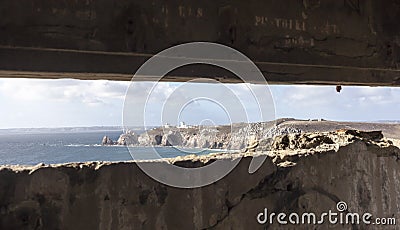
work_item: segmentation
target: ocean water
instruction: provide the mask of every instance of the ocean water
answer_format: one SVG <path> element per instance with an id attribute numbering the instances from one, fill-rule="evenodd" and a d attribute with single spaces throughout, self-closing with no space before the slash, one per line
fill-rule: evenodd
<path id="1" fill-rule="evenodd" d="M 121 132 L 119 131 L 104 131 L 100 132 L 74 133 L 24 133 L 0 134 L 0 165 L 8 164 L 35 165 L 41 163 L 50 164 L 74 162 L 99 161 L 124 161 L 133 159 L 127 147 L 123 146 L 101 146 L 100 144 L 104 135 L 108 136 L 113 140 L 117 140 Z M 170 147 L 156 147 L 160 156 L 166 158 L 186 155 L 191 153 L 204 154 L 214 152 L 210 150 L 188 149 L 183 151 Z M 153 159 L 149 156 L 153 148 L 151 147 L 130 147 L 131 151 L 135 151 L 135 157 L 138 159 Z"/>

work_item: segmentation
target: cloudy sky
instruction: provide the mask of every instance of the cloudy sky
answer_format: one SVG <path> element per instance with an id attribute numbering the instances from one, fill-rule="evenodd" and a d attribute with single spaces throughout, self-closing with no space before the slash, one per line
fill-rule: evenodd
<path id="1" fill-rule="evenodd" d="M 107 126 L 121 126 L 125 95 L 129 86 L 130 82 L 94 81 L 84 81 L 65 79 L 59 80 L 0 79 L 0 128 L 36 127 Z M 232 120 L 236 122 L 244 118 L 253 121 L 263 119 L 260 115 L 260 107 L 252 98 L 249 89 L 253 90 L 254 94 L 268 95 L 268 87 L 241 84 L 218 86 L 214 84 L 199 84 L 161 83 L 152 91 L 151 97 L 147 97 L 146 91 L 151 83 L 137 83 L 130 91 L 139 102 L 147 99 L 146 116 L 146 125 L 158 125 L 166 122 L 177 123 L 176 112 L 179 116 L 178 120 L 183 120 L 190 124 L 227 123 Z M 303 119 L 320 118 L 334 120 L 359 121 L 400 120 L 400 88 L 378 87 L 343 87 L 342 93 L 337 93 L 334 86 L 293 86 L 269 86 L 275 105 L 275 117 L 291 117 Z M 268 110 L 272 108 L 264 95 L 259 104 Z M 135 105 L 127 103 L 133 111 L 137 113 Z M 191 97 L 200 99 L 190 101 Z M 167 114 L 174 114 L 171 119 Z M 211 96 L 211 100 L 206 99 Z"/>

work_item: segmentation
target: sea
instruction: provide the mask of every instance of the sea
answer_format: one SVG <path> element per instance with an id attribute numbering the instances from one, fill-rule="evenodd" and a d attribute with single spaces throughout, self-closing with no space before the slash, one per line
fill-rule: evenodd
<path id="1" fill-rule="evenodd" d="M 155 158 L 150 154 L 154 147 L 129 147 L 130 152 L 126 146 L 103 146 L 100 144 L 103 136 L 107 135 L 113 140 L 117 140 L 122 131 L 97 131 L 95 132 L 45 133 L 8 133 L 4 132 L 0 133 L 0 165 L 34 165 L 42 163 L 47 164 L 52 164 L 76 162 L 103 161 L 115 162 L 133 160 L 130 151 L 134 152 L 135 160 L 150 160 Z M 168 158 L 193 154 L 200 155 L 218 151 L 207 149 L 179 149 L 171 147 L 155 147 L 158 154 L 163 158 Z"/>

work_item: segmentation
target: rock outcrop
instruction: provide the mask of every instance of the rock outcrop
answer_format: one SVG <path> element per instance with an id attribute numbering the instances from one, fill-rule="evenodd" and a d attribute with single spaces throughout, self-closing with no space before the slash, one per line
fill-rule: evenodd
<path id="1" fill-rule="evenodd" d="M 163 135 L 155 135 L 153 139 L 156 140 L 156 143 L 158 142 L 156 139 L 156 137 L 162 138 L 161 139 L 161 145 L 166 146 L 182 146 L 183 144 L 183 138 L 180 131 L 175 130 L 173 131 L 171 130 L 167 133 Z"/>
<path id="2" fill-rule="evenodd" d="M 137 134 L 132 133 L 123 133 L 125 134 L 121 134 L 117 142 L 118 145 L 123 145 L 128 146 L 137 145 L 139 143 Z"/>
<path id="3" fill-rule="evenodd" d="M 254 137 L 261 139 L 272 138 L 279 135 L 291 133 L 300 133 L 301 130 L 291 127 L 279 127 L 278 121 L 274 122 L 269 122 L 245 124 L 234 124 L 231 126 L 218 126 L 214 127 L 208 126 L 202 126 L 191 128 L 178 128 L 174 127 L 168 128 L 155 128 L 138 135 L 128 130 L 122 134 L 116 142 L 111 141 L 111 145 L 144 146 L 175 146 L 193 148 L 227 149 L 233 150 L 237 150 L 245 148 L 249 141 L 249 138 Z"/>
<path id="4" fill-rule="evenodd" d="M 114 145 L 114 143 L 108 136 L 104 136 L 101 143 L 103 145 Z"/>
<path id="5" fill-rule="evenodd" d="M 217 159 L 229 161 L 238 157 L 243 157 L 235 169 L 223 179 L 205 187 L 193 189 L 179 189 L 160 184 L 142 172 L 135 162 L 108 163 L 100 162 L 53 165 L 40 165 L 32 167 L 16 166 L 1 166 L 0 171 L 0 229 L 249 229 L 393 229 L 397 226 L 385 226 L 358 224 L 330 224 L 326 220 L 323 224 L 309 225 L 280 225 L 276 221 L 259 224 L 256 217 L 267 208 L 269 212 L 296 213 L 313 212 L 320 214 L 329 210 L 336 211 L 336 204 L 340 201 L 346 202 L 348 207 L 345 212 L 360 213 L 370 212 L 374 217 L 400 218 L 400 181 L 397 177 L 400 173 L 400 150 L 378 133 L 369 133 L 352 130 L 342 130 L 337 132 L 319 133 L 289 134 L 273 139 L 257 139 L 257 144 L 252 146 L 252 152 L 227 154 L 214 154 L 202 156 L 191 156 L 169 159 L 168 163 L 183 167 L 198 167 L 211 163 Z M 252 158 L 265 160 L 261 167 L 253 174 L 247 173 Z M 267 142 L 273 143 L 269 151 L 261 151 Z M 163 161 L 148 161 L 143 164 L 168 164 Z"/>

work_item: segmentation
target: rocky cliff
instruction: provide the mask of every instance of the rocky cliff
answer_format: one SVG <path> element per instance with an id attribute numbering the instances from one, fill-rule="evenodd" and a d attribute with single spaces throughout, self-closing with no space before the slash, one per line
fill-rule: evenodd
<path id="1" fill-rule="evenodd" d="M 281 225 L 276 222 L 259 224 L 257 218 L 266 208 L 271 212 L 298 213 L 311 212 L 320 213 L 330 210 L 337 210 L 336 204 L 340 201 L 346 202 L 348 208 L 343 212 L 371 213 L 374 217 L 400 218 L 400 181 L 398 177 L 400 170 L 400 150 L 378 132 L 361 132 L 354 130 L 342 130 L 336 132 L 318 133 L 286 134 L 272 140 L 270 150 L 263 151 L 264 144 L 259 142 L 244 153 L 192 156 L 170 159 L 166 162 L 160 161 L 149 161 L 144 164 L 174 164 L 181 167 L 197 167 L 211 163 L 216 159 L 229 161 L 239 156 L 244 157 L 232 172 L 222 179 L 205 187 L 193 189 L 179 189 L 163 185 L 150 178 L 141 171 L 135 162 L 108 163 L 100 162 L 53 165 L 39 165 L 34 167 L 12 166 L 3 166 L 0 170 L 0 229 L 248 229 L 395 229 L 397 226 L 387 226 L 347 224 L 287 225 Z M 267 158 L 259 170 L 252 174 L 247 173 L 252 158 Z"/>
<path id="2" fill-rule="evenodd" d="M 279 126 L 279 121 L 246 124 L 242 123 L 234 124 L 230 126 L 226 125 L 216 126 L 199 126 L 187 128 L 179 128 L 175 127 L 163 128 L 156 128 L 140 134 L 139 135 L 129 130 L 120 135 L 119 139 L 116 141 L 111 140 L 108 136 L 105 136 L 102 141 L 102 145 L 115 145 L 138 146 L 177 146 L 191 148 L 200 148 L 223 149 L 237 150 L 245 148 L 250 138 L 254 138 L 258 140 L 274 138 L 274 136 L 291 133 L 299 133 L 302 131 L 294 127 Z"/>

